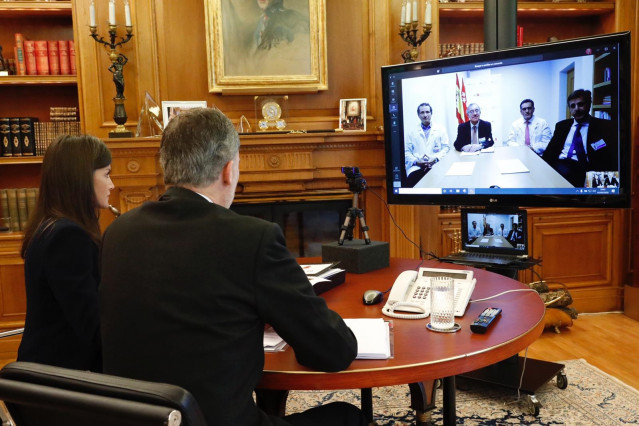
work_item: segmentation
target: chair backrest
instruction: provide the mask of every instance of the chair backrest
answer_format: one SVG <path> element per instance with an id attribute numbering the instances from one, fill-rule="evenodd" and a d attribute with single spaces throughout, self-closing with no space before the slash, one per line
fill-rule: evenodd
<path id="1" fill-rule="evenodd" d="M 45 425 L 62 425 L 71 426 L 78 425 L 103 426 L 116 424 L 120 426 L 162 425 L 205 426 L 206 422 L 197 402 L 188 391 L 178 386 L 143 381 L 85 371 L 81 371 L 27 362 L 14 362 L 5 366 L 0 372 L 0 397 L 18 426 Z"/>

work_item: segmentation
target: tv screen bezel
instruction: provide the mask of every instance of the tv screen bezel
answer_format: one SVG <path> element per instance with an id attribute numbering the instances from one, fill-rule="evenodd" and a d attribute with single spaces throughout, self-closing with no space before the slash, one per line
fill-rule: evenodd
<path id="1" fill-rule="evenodd" d="M 631 165 L 632 140 L 631 129 L 631 58 L 630 31 L 566 40 L 487 52 L 403 64 L 384 66 L 381 70 L 384 119 L 385 159 L 387 196 L 388 204 L 421 205 L 499 206 L 558 207 L 585 207 L 626 208 L 630 207 L 632 174 Z M 395 194 L 394 189 L 392 151 L 390 140 L 391 121 L 388 76 L 409 71 L 417 72 L 431 68 L 454 67 L 474 63 L 496 61 L 577 49 L 605 43 L 619 43 L 619 97 L 618 101 L 619 121 L 619 163 L 620 181 L 618 194 L 602 194 L 594 193 L 584 194 L 459 194 L 453 193 L 403 194 Z M 548 122 L 553 130 L 556 123 Z M 405 113 L 415 113 L 411 110 Z"/>

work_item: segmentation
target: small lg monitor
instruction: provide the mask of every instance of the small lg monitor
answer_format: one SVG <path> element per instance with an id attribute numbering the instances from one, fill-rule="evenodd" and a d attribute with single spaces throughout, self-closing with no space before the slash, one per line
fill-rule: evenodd
<path id="1" fill-rule="evenodd" d="M 597 207 L 628 207 L 630 202 L 631 165 L 630 70 L 630 34 L 626 32 L 420 62 L 382 67 L 382 76 L 388 201 L 395 204 L 483 205 Z"/>

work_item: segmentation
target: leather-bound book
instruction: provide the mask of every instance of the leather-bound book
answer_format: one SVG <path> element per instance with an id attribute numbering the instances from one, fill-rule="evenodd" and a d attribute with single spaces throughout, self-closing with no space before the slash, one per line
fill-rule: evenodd
<path id="1" fill-rule="evenodd" d="M 26 68 L 26 75 L 37 75 L 37 71 L 35 51 L 35 42 L 32 40 L 26 40 L 23 42 L 24 48 L 24 57 Z"/>
<path id="2" fill-rule="evenodd" d="M 14 33 L 15 45 L 16 70 L 17 75 L 26 75 L 26 65 L 24 55 L 24 36 L 20 33 Z"/>
<path id="3" fill-rule="evenodd" d="M 28 220 L 27 197 L 25 188 L 17 188 L 16 193 L 18 210 L 19 224 L 19 230 L 23 230 L 26 229 L 26 225 Z"/>
<path id="4" fill-rule="evenodd" d="M 36 119 L 29 117 L 20 117 L 21 144 L 21 151 L 23 156 L 35 156 L 35 138 L 33 122 L 38 119 Z"/>
<path id="5" fill-rule="evenodd" d="M 0 156 L 5 157 L 12 157 L 11 139 L 10 118 L 6 117 L 0 117 Z"/>
<path id="6" fill-rule="evenodd" d="M 71 74 L 70 64 L 69 49 L 69 45 L 67 40 L 60 40 L 56 43 L 58 43 L 58 49 L 60 65 L 60 75 L 67 75 Z"/>
<path id="7" fill-rule="evenodd" d="M 14 156 L 22 156 L 20 140 L 21 139 L 20 122 L 18 117 L 11 117 L 10 120 L 10 138 L 12 154 Z"/>
<path id="8" fill-rule="evenodd" d="M 18 208 L 17 193 L 17 188 L 8 188 L 7 191 L 8 203 L 9 211 L 11 219 L 11 232 L 18 232 L 20 229 Z"/>
<path id="9" fill-rule="evenodd" d="M 36 65 L 38 75 L 50 75 L 49 63 L 48 48 L 48 44 L 46 40 L 36 40 L 35 43 Z"/>
<path id="10" fill-rule="evenodd" d="M 27 206 L 27 211 L 29 216 L 31 216 L 35 210 L 36 205 L 37 201 L 38 192 L 38 188 L 27 188 L 26 190 Z"/>
<path id="11" fill-rule="evenodd" d="M 59 75 L 60 73 L 59 44 L 57 40 L 47 40 L 48 53 L 49 73 L 52 75 Z"/>
<path id="12" fill-rule="evenodd" d="M 77 74 L 76 63 L 76 57 L 74 44 L 74 40 L 70 40 L 68 41 L 69 51 L 69 58 L 71 75 L 75 75 Z"/>

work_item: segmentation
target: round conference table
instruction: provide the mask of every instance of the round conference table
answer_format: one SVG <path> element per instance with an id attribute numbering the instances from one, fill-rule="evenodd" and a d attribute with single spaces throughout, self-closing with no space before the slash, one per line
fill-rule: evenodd
<path id="1" fill-rule="evenodd" d="M 471 302 L 475 299 L 490 297 L 509 290 L 528 289 L 524 284 L 504 276 L 483 270 L 461 265 L 412 259 L 398 259 L 392 258 L 388 267 L 362 274 L 347 273 L 345 282 L 322 294 L 329 307 L 337 312 L 344 318 L 384 318 L 393 321 L 393 357 L 385 360 L 355 360 L 348 369 L 335 373 L 325 373 L 309 369 L 297 363 L 291 346 L 282 352 L 266 353 L 264 372 L 258 388 L 273 390 L 313 390 L 368 389 L 376 387 L 419 383 L 442 379 L 444 384 L 443 397 L 444 424 L 455 424 L 455 399 L 454 376 L 493 364 L 517 354 L 537 339 L 543 331 L 543 319 L 545 307 L 537 293 L 533 291 L 510 292 L 486 301 Z M 420 267 L 451 269 L 471 269 L 477 281 L 471 299 L 464 316 L 454 318 L 462 329 L 454 333 L 440 333 L 427 330 L 428 318 L 418 320 L 387 318 L 380 311 L 386 301 L 376 305 L 364 305 L 361 298 L 365 290 L 372 289 L 384 291 L 390 288 L 399 274 L 405 270 L 416 270 Z M 487 307 L 499 307 L 503 311 L 484 335 L 471 332 L 470 324 Z M 320 263 L 321 259 L 305 259 L 303 263 Z"/>

